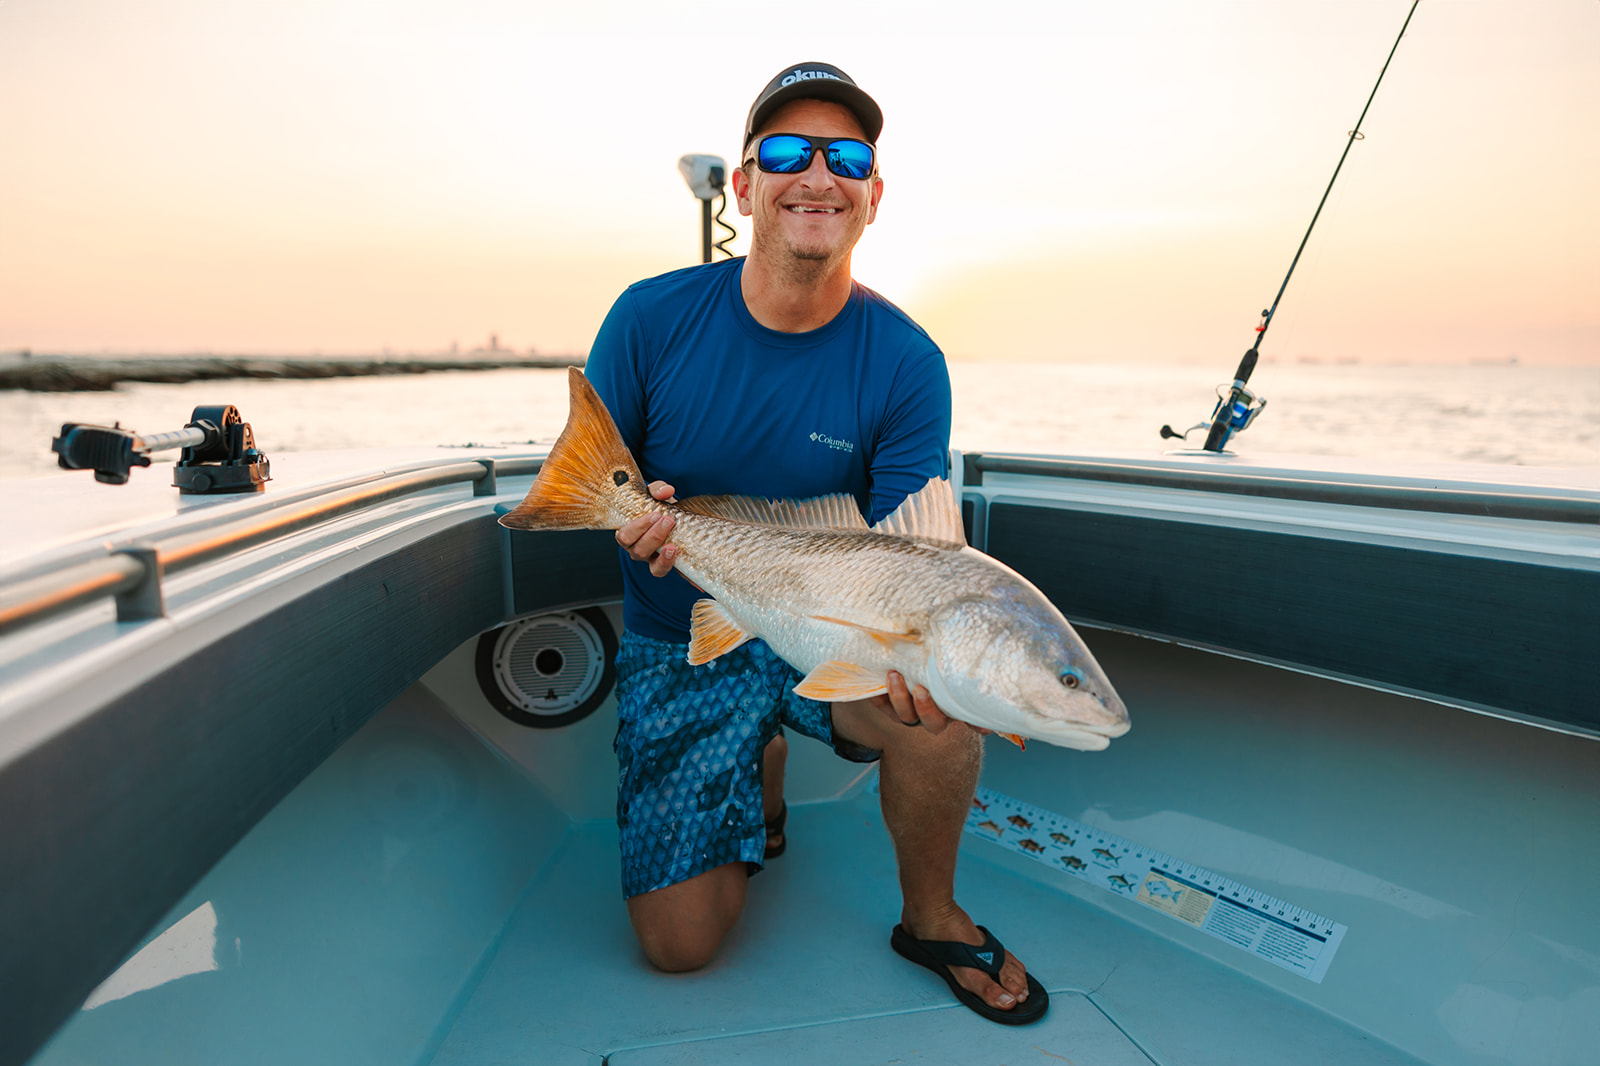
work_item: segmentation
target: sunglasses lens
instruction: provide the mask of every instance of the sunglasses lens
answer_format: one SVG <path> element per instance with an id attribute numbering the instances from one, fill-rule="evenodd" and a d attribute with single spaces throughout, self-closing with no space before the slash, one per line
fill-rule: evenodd
<path id="1" fill-rule="evenodd" d="M 806 170 L 810 163 L 812 151 L 811 143 L 805 138 L 789 135 L 773 135 L 762 140 L 758 148 L 758 165 L 762 170 L 772 173 L 792 173 Z"/>
<path id="2" fill-rule="evenodd" d="M 855 179 L 864 179 L 872 172 L 873 150 L 871 146 L 858 140 L 838 140 L 827 144 L 827 165 L 832 172 L 840 176 Z"/>

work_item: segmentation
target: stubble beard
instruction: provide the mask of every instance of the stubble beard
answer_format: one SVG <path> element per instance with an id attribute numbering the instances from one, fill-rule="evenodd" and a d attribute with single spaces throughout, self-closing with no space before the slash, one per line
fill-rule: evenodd
<path id="1" fill-rule="evenodd" d="M 794 285 L 813 285 L 829 275 L 842 263 L 849 263 L 850 247 L 839 251 L 820 245 L 802 245 L 766 236 L 758 232 L 752 235 L 752 254 L 766 261 L 778 276 Z"/>

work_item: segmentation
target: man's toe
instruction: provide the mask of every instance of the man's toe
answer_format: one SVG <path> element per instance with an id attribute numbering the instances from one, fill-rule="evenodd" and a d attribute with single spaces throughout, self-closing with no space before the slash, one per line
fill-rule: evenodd
<path id="1" fill-rule="evenodd" d="M 1000 976 L 1000 984 L 1019 1001 L 1027 1000 L 1028 986 L 1026 970 L 1020 962 L 1008 952 Z"/>

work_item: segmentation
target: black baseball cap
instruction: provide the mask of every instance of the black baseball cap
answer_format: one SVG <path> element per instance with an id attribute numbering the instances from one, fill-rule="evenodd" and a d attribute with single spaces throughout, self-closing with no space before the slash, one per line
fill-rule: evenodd
<path id="1" fill-rule="evenodd" d="M 845 72 L 830 64 L 819 62 L 806 62 L 787 67 L 771 80 L 754 102 L 747 117 L 743 144 L 747 148 L 754 134 L 779 107 L 794 99 L 820 99 L 839 103 L 853 112 L 862 127 L 866 140 L 875 144 L 884 123 L 881 109 Z"/>

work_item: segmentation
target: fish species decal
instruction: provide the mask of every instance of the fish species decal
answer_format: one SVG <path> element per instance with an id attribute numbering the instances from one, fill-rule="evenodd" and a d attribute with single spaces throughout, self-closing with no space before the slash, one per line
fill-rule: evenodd
<path id="1" fill-rule="evenodd" d="M 1020 840 L 1019 845 L 1023 850 L 1032 853 L 1041 853 L 1045 850 L 1044 845 L 1030 838 Z"/>
<path id="2" fill-rule="evenodd" d="M 614 529 L 643 514 L 668 511 L 677 519 L 670 541 L 678 548 L 677 570 L 710 596 L 694 606 L 688 660 L 696 665 L 713 660 L 753 638 L 763 638 L 777 654 L 806 676 L 794 691 L 825 702 L 859 700 L 886 693 L 888 671 L 899 671 L 909 685 L 923 684 L 943 711 L 974 726 L 1081 750 L 1100 750 L 1129 729 L 1127 709 L 1081 639 L 1044 595 L 1012 569 L 965 545 L 960 509 L 947 483 L 935 478 L 874 527 L 867 526 L 852 495 L 840 494 L 799 501 L 713 495 L 669 503 L 655 500 L 605 406 L 576 368 L 569 371 L 570 417 L 529 492 L 499 523 L 513 530 Z"/>
<path id="3" fill-rule="evenodd" d="M 1086 869 L 1086 864 L 1080 857 L 1069 855 L 1059 856 L 1060 863 L 1070 870 L 1082 870 Z"/>
<path id="4" fill-rule="evenodd" d="M 990 820 L 986 820 L 977 824 L 975 828 L 992 830 L 998 836 L 1002 836 L 1005 830 L 998 824 Z"/>
<path id="5" fill-rule="evenodd" d="M 1075 839 L 1067 834 L 1060 832 L 1053 832 L 1049 835 L 1053 841 L 1064 847 L 1070 847 L 1075 845 Z"/>
<path id="6" fill-rule="evenodd" d="M 971 801 L 972 808 L 986 813 L 989 805 L 975 797 Z"/>
<path id="7" fill-rule="evenodd" d="M 1175 890 L 1166 882 L 1158 878 L 1152 877 L 1145 882 L 1144 886 L 1151 897 L 1167 899 L 1176 902 L 1184 890 L 1180 888 Z"/>
<path id="8" fill-rule="evenodd" d="M 1132 883 L 1123 875 L 1111 875 L 1106 879 L 1114 886 L 1126 890 L 1132 890 Z"/>
<path id="9" fill-rule="evenodd" d="M 1103 848 L 1095 848 L 1091 853 L 1100 858 L 1115 865 L 1120 865 L 1118 858 L 1114 853 L 1107 849 Z"/>

